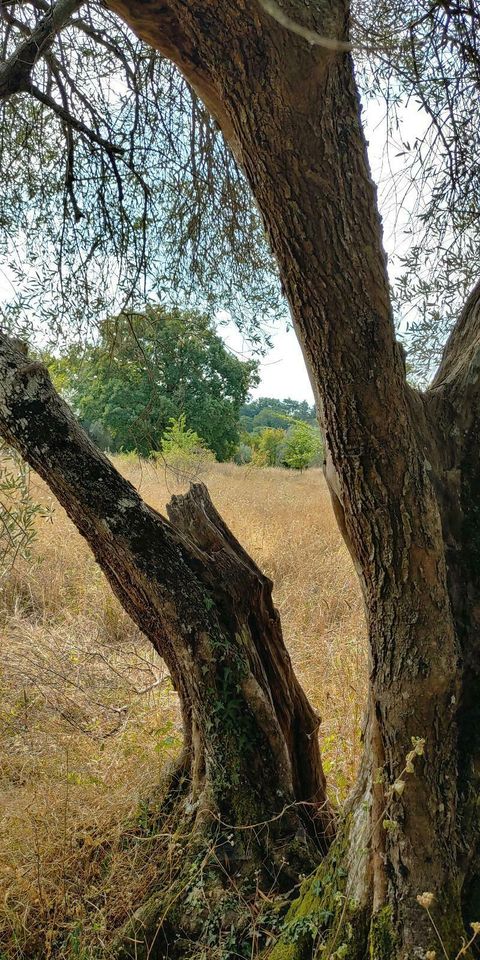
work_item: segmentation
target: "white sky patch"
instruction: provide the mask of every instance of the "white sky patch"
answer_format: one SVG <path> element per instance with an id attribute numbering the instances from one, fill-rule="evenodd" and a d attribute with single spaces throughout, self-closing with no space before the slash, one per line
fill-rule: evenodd
<path id="1" fill-rule="evenodd" d="M 263 396 L 281 399 L 289 398 L 301 401 L 306 400 L 313 405 L 313 396 L 300 347 L 293 329 L 287 329 L 287 323 L 277 326 L 271 337 L 273 346 L 266 356 L 259 361 L 260 385 L 252 391 L 252 396 L 257 397 Z M 219 331 L 229 349 L 242 359 L 247 359 L 252 356 L 246 341 L 233 323 L 229 323 L 226 327 L 221 327 Z"/>
<path id="2" fill-rule="evenodd" d="M 0 268 L 0 301 L 6 301 L 15 298 L 15 285 L 13 276 L 6 266 L 2 265 Z"/>

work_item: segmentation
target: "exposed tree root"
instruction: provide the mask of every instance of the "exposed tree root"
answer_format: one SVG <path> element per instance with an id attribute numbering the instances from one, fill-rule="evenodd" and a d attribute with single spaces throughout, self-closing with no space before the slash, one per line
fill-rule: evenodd
<path id="1" fill-rule="evenodd" d="M 304 831 L 290 832 L 292 820 L 288 810 L 273 823 L 254 824 L 243 828 L 229 826 L 213 815 L 199 826 L 192 809 L 188 792 L 183 790 L 185 782 L 175 781 L 176 798 L 172 803 L 172 795 L 165 797 L 159 809 L 156 800 L 150 806 L 151 823 L 147 826 L 144 817 L 143 828 L 158 834 L 172 830 L 171 838 L 167 841 L 155 888 L 148 898 L 117 933 L 111 946 L 111 955 L 117 960 L 159 960 L 166 957 L 176 960 L 229 960 L 238 957 L 259 956 L 279 935 L 283 918 L 298 889 L 298 877 L 312 872 L 321 853 Z"/>

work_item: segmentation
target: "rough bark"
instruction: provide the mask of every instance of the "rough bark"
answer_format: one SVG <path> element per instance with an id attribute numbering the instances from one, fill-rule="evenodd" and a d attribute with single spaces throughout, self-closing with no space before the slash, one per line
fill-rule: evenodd
<path id="1" fill-rule="evenodd" d="M 472 291 L 446 346 L 440 367 L 425 397 L 426 416 L 431 430 L 438 439 L 436 446 L 437 461 L 435 470 L 436 492 L 440 505 L 446 556 L 449 595 L 461 656 L 461 680 L 458 705 L 458 849 L 464 916 L 467 922 L 477 920 L 480 915 L 480 820 L 478 806 L 480 782 L 480 467 L 478 454 L 480 437 L 480 281 Z"/>
<path id="2" fill-rule="evenodd" d="M 479 586 L 480 536 L 478 451 L 479 290 L 474 291 L 452 337 L 432 389 L 423 396 L 407 387 L 402 354 L 395 341 L 374 188 L 370 179 L 351 56 L 309 43 L 277 22 L 254 0 L 110 0 L 110 5 L 142 37 L 174 61 L 217 118 L 249 182 L 261 213 L 321 406 L 328 456 L 328 477 L 337 512 L 360 577 L 368 620 L 371 669 L 364 761 L 344 829 L 329 854 L 329 869 L 343 861 L 348 876 L 332 890 L 337 903 L 353 902 L 351 955 L 382 957 L 417 957 L 436 946 L 429 917 L 416 896 L 426 890 L 435 896 L 432 912 L 447 953 L 456 954 L 466 922 L 480 919 L 478 820 Z M 209 728 L 199 690 L 213 690 L 207 709 L 213 715 L 233 677 L 242 705 L 240 726 L 244 737 L 258 736 L 266 781 L 274 769 L 284 797 L 325 799 L 324 783 L 316 757 L 299 764 L 295 756 L 311 741 L 293 742 L 287 732 L 307 707 L 283 702 L 288 687 L 267 585 L 233 543 L 200 490 L 196 499 L 171 506 L 177 529 L 140 505 L 133 491 L 111 475 L 106 461 L 81 447 L 86 469 L 65 457 L 66 439 L 46 465 L 41 452 L 53 429 L 46 420 L 40 440 L 31 421 L 46 383 L 44 373 L 17 368 L 11 358 L 6 365 L 12 379 L 3 429 L 48 480 L 92 544 L 118 595 L 165 655 L 183 702 L 187 737 L 195 757 L 192 783 L 200 812 L 209 793 L 236 817 L 239 791 L 223 780 L 213 758 L 234 756 L 251 810 L 258 809 L 256 766 L 217 717 Z M 330 937 L 331 925 L 345 920 L 345 908 L 333 908 L 323 864 L 316 891 L 309 887 L 290 922 L 302 921 L 309 931 L 290 941 L 288 928 L 275 949 L 278 958 L 313 955 L 317 935 Z M 342 40 L 347 37 L 347 0 L 290 1 L 287 15 L 320 35 Z M 203 610 L 217 570 L 204 545 L 217 543 L 222 576 L 232 562 L 243 569 L 239 579 L 257 598 L 253 621 L 229 591 L 214 591 L 215 609 Z M 413 736 L 426 739 L 424 756 L 416 756 L 415 773 L 403 773 Z M 185 532 L 188 511 L 197 510 L 198 542 Z M 271 812 L 277 801 L 267 787 L 261 802 Z M 268 637 L 269 657 L 259 650 L 258 630 Z M 402 793 L 392 787 L 399 777 L 406 782 Z M 315 919 L 301 911 L 310 902 Z M 330 953 L 340 944 L 335 929 Z"/>
<path id="3" fill-rule="evenodd" d="M 261 212 L 300 340 L 320 397 L 336 507 L 361 579 L 368 621 L 371 659 L 370 708 L 366 731 L 366 755 L 359 792 L 370 802 L 371 850 L 364 885 L 373 914 L 389 909 L 400 955 L 410 956 L 431 943 L 431 923 L 415 896 L 425 890 L 435 894 L 435 918 L 449 951 L 458 947 L 462 930 L 461 893 L 465 878 L 460 850 L 462 792 L 457 775 L 459 752 L 469 715 L 463 633 L 472 633 L 471 612 L 456 604 L 451 591 L 462 590 L 463 569 L 456 561 L 450 545 L 461 483 L 464 502 L 474 490 L 461 465 L 472 456 L 473 428 L 452 468 L 463 476 L 448 476 L 443 448 L 451 398 L 437 392 L 437 408 L 407 386 L 402 355 L 395 340 L 374 187 L 370 179 L 351 56 L 310 44 L 269 17 L 256 0 L 175 0 L 145 4 L 135 0 L 110 0 L 110 6 L 141 36 L 174 60 L 217 118 L 248 179 Z M 341 40 L 347 37 L 348 5 L 342 0 L 307 5 L 291 0 L 288 16 L 321 34 Z M 412 736 L 426 739 L 425 755 L 401 796 L 390 797 L 388 789 L 404 768 Z M 478 523 L 464 503 L 461 524 Z M 397 824 L 385 832 L 377 813 Z M 372 786 L 380 767 L 386 786 Z M 466 547 L 463 533 L 457 549 Z"/>
<path id="4" fill-rule="evenodd" d="M 296 678 L 282 636 L 280 620 L 272 600 L 272 584 L 243 549 L 218 515 L 203 484 L 194 485 L 187 495 L 174 497 L 168 507 L 170 522 L 143 502 L 139 495 L 89 439 L 55 391 L 44 366 L 30 362 L 12 342 L 0 334 L 0 435 L 18 450 L 47 483 L 90 546 L 118 599 L 166 662 L 180 699 L 184 728 L 184 752 L 172 777 L 170 796 L 165 798 L 166 807 L 178 802 L 182 815 L 188 814 L 193 831 L 220 841 L 232 832 L 224 862 L 232 872 L 248 860 L 247 869 L 260 868 L 268 886 L 290 887 L 297 871 L 312 863 L 313 849 L 326 851 L 335 831 L 332 811 L 328 804 L 317 736 L 319 721 Z M 245 850 L 247 825 L 256 825 L 248 838 L 248 859 Z"/>

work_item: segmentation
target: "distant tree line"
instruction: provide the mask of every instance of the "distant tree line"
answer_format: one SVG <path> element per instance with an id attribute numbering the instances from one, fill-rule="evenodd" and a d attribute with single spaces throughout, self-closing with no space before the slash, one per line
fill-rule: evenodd
<path id="1" fill-rule="evenodd" d="M 305 401 L 297 401 L 289 398 L 282 400 L 269 397 L 261 397 L 246 403 L 240 411 L 240 424 L 241 430 L 240 441 L 235 457 L 238 463 L 252 462 L 259 466 L 283 466 L 300 470 L 315 465 L 320 465 L 323 459 L 323 446 L 314 408 Z"/>
<path id="2" fill-rule="evenodd" d="M 259 383 L 258 363 L 237 358 L 227 349 L 212 320 L 203 313 L 155 306 L 140 314 L 122 314 L 101 323 L 97 340 L 85 346 L 74 345 L 61 355 L 44 357 L 56 386 L 65 396 L 86 430 L 101 448 L 114 452 L 136 452 L 143 456 L 168 454 L 168 458 L 183 461 L 187 453 L 204 458 L 207 450 L 219 461 L 231 460 L 263 466 L 281 465 L 295 469 L 303 469 L 322 460 L 322 446 L 314 409 L 306 401 L 282 400 L 267 397 L 247 401 L 248 393 Z M 177 457 L 171 446 L 178 446 Z"/>
<path id="3" fill-rule="evenodd" d="M 297 401 L 289 398 L 281 400 L 269 397 L 261 397 L 250 401 L 242 406 L 240 413 L 240 424 L 242 429 L 250 434 L 266 427 L 280 428 L 284 430 L 286 422 L 294 420 L 304 421 L 312 426 L 316 425 L 316 414 L 315 407 L 310 405 L 305 401 Z"/>

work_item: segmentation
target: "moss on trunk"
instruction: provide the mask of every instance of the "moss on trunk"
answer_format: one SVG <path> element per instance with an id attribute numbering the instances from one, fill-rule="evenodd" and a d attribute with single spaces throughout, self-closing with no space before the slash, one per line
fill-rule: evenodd
<path id="1" fill-rule="evenodd" d="M 384 906 L 372 916 L 369 931 L 368 954 L 371 960 L 394 960 L 396 953 L 397 939 L 393 925 L 392 910 L 391 906 Z"/>
<path id="2" fill-rule="evenodd" d="M 280 934 L 274 946 L 264 954 L 270 960 L 309 960 L 316 955 L 328 957 L 334 956 L 348 960 L 361 960 L 366 954 L 369 920 L 367 907 L 360 905 L 348 895 L 347 883 L 348 877 L 347 863 L 350 832 L 350 819 L 348 817 L 326 857 L 313 874 L 302 883 L 298 897 L 292 904 L 285 917 Z"/>
<path id="3" fill-rule="evenodd" d="M 290 832 L 285 828 L 293 821 L 271 823 L 241 828 L 228 827 L 215 817 L 199 822 L 191 803 L 188 777 L 170 779 L 171 789 L 161 797 L 155 795 L 148 804 L 143 803 L 141 821 L 136 832 L 143 836 L 165 836 L 164 846 L 156 855 L 158 874 L 149 895 L 113 938 L 109 954 L 117 960 L 201 960 L 232 960 L 239 957 L 258 956 L 270 937 L 277 934 L 288 906 L 299 874 L 314 870 L 320 854 L 318 848 L 305 831 Z M 135 828 L 128 833 L 126 840 L 135 849 Z"/>

